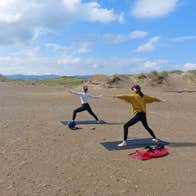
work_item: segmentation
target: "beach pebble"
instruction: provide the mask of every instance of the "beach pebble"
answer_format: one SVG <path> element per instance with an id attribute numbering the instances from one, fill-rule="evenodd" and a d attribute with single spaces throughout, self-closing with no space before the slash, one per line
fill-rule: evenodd
<path id="1" fill-rule="evenodd" d="M 29 163 L 27 161 L 23 161 L 18 165 L 21 167 Z"/>
<path id="2" fill-rule="evenodd" d="M 11 172 L 8 172 L 7 175 L 8 177 L 11 176 Z"/>
<path id="3" fill-rule="evenodd" d="M 52 186 L 49 184 L 43 184 L 41 185 L 40 186 L 40 187 L 44 187 L 44 188 Z"/>
<path id="4" fill-rule="evenodd" d="M 120 191 L 120 194 L 123 194 L 128 193 L 128 190 L 124 190 Z"/>
<path id="5" fill-rule="evenodd" d="M 3 128 L 7 128 L 9 126 L 5 124 L 4 123 Z"/>
<path id="6" fill-rule="evenodd" d="M 95 130 L 97 128 L 93 127 L 90 127 L 90 130 Z"/>
<path id="7" fill-rule="evenodd" d="M 87 175 L 88 177 L 92 177 L 93 175 L 93 173 L 87 173 Z"/>

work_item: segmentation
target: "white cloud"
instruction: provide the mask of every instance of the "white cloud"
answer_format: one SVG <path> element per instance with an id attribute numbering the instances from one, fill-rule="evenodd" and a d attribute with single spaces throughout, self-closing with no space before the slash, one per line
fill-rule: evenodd
<path id="1" fill-rule="evenodd" d="M 103 41 L 116 43 L 120 43 L 130 41 L 130 40 L 144 38 L 147 34 L 147 32 L 143 31 L 135 30 L 137 31 L 133 31 L 128 34 L 116 34 L 118 35 L 112 34 L 104 34 L 103 37 Z"/>
<path id="2" fill-rule="evenodd" d="M 147 34 L 148 33 L 144 31 L 140 31 L 136 30 L 137 31 L 134 31 L 129 34 L 129 38 L 133 39 L 144 38 Z"/>
<path id="3" fill-rule="evenodd" d="M 74 75 L 74 73 L 78 73 L 82 72 L 82 63 L 80 58 L 75 56 L 70 56 L 66 55 L 62 56 L 38 56 L 40 55 L 32 56 L 27 56 L 20 54 L 16 55 L 18 56 L 10 56 L 0 57 L 0 73 L 5 75 L 16 74 L 49 74 L 70 75 Z M 85 63 L 85 58 L 84 61 Z"/>
<path id="4" fill-rule="evenodd" d="M 188 70 L 192 70 L 196 69 L 196 64 L 190 63 L 186 63 L 184 66 L 185 69 Z"/>
<path id="5" fill-rule="evenodd" d="M 120 12 L 122 13 L 118 16 L 118 20 L 120 24 L 123 24 L 125 21 L 124 16 L 124 12 Z"/>
<path id="6" fill-rule="evenodd" d="M 57 74 L 62 75 L 99 74 L 130 73 L 138 73 L 161 68 L 165 63 L 167 61 L 161 60 L 152 60 L 144 58 L 125 58 L 113 57 L 109 56 L 106 58 L 86 57 L 88 56 L 83 57 L 78 53 L 74 53 L 77 47 L 67 50 L 61 50 L 61 46 L 49 44 L 50 45 L 43 45 L 36 48 L 25 48 L 22 50 L 13 53 L 8 56 L 0 56 L 0 74 Z M 52 55 L 48 54 L 45 50 L 50 50 Z M 61 52 L 55 53 L 55 52 L 57 48 Z"/>
<path id="7" fill-rule="evenodd" d="M 72 1 L 68 0 L 63 0 L 63 2 L 65 6 L 66 11 L 72 13 L 76 12 L 79 6 L 81 6 L 81 1 L 79 0 L 70 0 Z"/>
<path id="8" fill-rule="evenodd" d="M 80 0 L 49 0 L 45 1 L 33 0 L 0 0 L 0 26 L 1 30 L 0 35 L 0 44 L 4 44 L 23 43 L 37 38 L 40 33 L 51 31 L 55 31 L 59 29 L 63 29 L 67 24 L 76 21 L 83 21 L 96 22 L 107 23 L 115 21 L 122 22 L 124 17 L 123 13 L 116 15 L 112 9 L 102 8 L 100 4 L 95 2 L 88 2 L 84 3 Z"/>
<path id="9" fill-rule="evenodd" d="M 69 54 L 69 57 L 71 53 L 71 56 L 75 55 L 79 55 L 84 53 L 88 53 L 91 52 L 91 47 L 93 44 L 93 42 L 87 41 L 86 42 L 82 42 L 72 43 L 72 44 L 68 46 L 60 45 L 52 43 L 49 43 L 45 44 L 42 46 L 44 51 L 49 53 L 50 52 L 54 53 L 52 54 L 54 55 Z"/>
<path id="10" fill-rule="evenodd" d="M 92 68 L 96 69 L 100 67 L 101 66 L 97 64 L 93 64 L 92 67 Z"/>
<path id="11" fill-rule="evenodd" d="M 145 61 L 144 63 L 144 67 L 149 68 L 154 68 L 152 69 L 157 68 L 158 63 L 157 62 L 149 61 Z"/>
<path id="12" fill-rule="evenodd" d="M 160 67 L 168 62 L 167 60 L 159 59 L 160 60 L 156 60 L 154 61 L 148 60 L 144 61 L 143 65 L 145 69 L 146 68 L 152 70 L 156 70 L 160 68 L 162 68 Z"/>
<path id="13" fill-rule="evenodd" d="M 64 64 L 70 66 L 68 65 L 72 65 L 77 64 L 81 62 L 81 59 L 77 57 L 65 56 L 67 57 L 65 57 L 58 59 L 58 64 Z"/>
<path id="14" fill-rule="evenodd" d="M 179 0 L 135 0 L 135 3 L 132 10 L 132 13 L 135 17 L 140 18 L 154 18 L 164 16 L 175 10 L 176 7 Z"/>
<path id="15" fill-rule="evenodd" d="M 34 47 L 36 48 L 31 48 L 25 49 L 15 53 L 15 56 L 22 56 L 25 57 L 23 56 L 28 57 L 26 56 L 30 57 L 37 56 L 38 53 L 40 48 L 38 47 Z"/>
<path id="16" fill-rule="evenodd" d="M 77 51 L 79 54 L 84 53 L 90 52 L 90 46 L 93 44 L 90 42 L 83 42 L 81 43 L 80 43 Z"/>
<path id="17" fill-rule="evenodd" d="M 155 48 L 155 44 L 160 40 L 160 37 L 159 36 L 155 36 L 153 37 L 145 43 L 141 45 L 135 50 L 133 51 L 138 52 L 144 52 L 151 51 Z"/>
<path id="18" fill-rule="evenodd" d="M 188 36 L 183 36 L 177 37 L 172 39 L 172 41 L 178 42 L 183 41 L 181 42 L 186 41 L 196 39 L 196 35 L 190 35 Z"/>
<path id="19" fill-rule="evenodd" d="M 114 13 L 112 9 L 110 10 L 102 8 L 101 7 L 99 3 L 95 2 L 88 2 L 90 3 L 85 3 L 82 5 L 84 6 L 77 10 L 82 13 L 82 15 L 85 20 L 90 21 L 96 21 L 106 23 L 117 20 L 117 21 L 122 22 L 123 20 L 123 13 L 120 14 L 120 16 L 114 15 Z"/>

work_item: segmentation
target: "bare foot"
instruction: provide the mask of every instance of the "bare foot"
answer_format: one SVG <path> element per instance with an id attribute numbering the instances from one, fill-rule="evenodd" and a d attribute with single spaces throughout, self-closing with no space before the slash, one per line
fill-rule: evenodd
<path id="1" fill-rule="evenodd" d="M 127 141 L 124 141 L 119 144 L 118 143 L 118 147 L 128 146 L 127 145 Z"/>

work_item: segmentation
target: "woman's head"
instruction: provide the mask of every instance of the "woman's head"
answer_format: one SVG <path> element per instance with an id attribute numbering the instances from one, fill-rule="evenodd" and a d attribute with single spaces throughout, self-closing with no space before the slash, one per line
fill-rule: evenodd
<path id="1" fill-rule="evenodd" d="M 143 92 L 142 94 L 141 87 L 138 85 L 133 85 L 131 88 L 131 90 L 138 94 L 142 97 L 143 97 Z"/>
<path id="2" fill-rule="evenodd" d="M 132 91 L 136 92 L 141 91 L 141 87 L 138 85 L 133 85 L 131 88 Z"/>
<path id="3" fill-rule="evenodd" d="M 88 86 L 84 85 L 86 86 L 83 86 L 83 91 L 86 93 L 88 90 Z"/>

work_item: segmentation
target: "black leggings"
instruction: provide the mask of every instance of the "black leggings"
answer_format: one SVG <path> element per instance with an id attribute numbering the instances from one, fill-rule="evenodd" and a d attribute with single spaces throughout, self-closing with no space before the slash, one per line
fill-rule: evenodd
<path id="1" fill-rule="evenodd" d="M 136 115 L 125 124 L 124 125 L 124 140 L 127 140 L 128 132 L 128 128 L 133 125 L 139 121 L 141 121 L 146 130 L 148 131 L 153 138 L 157 138 L 156 137 L 152 130 L 149 128 L 146 117 L 146 113 L 142 112 L 138 112 Z"/>
<path id="2" fill-rule="evenodd" d="M 94 114 L 89 104 L 88 103 L 84 103 L 83 105 L 82 103 L 82 106 L 78 108 L 73 111 L 73 115 L 72 120 L 75 120 L 76 116 L 77 113 L 80 112 L 85 111 L 85 110 L 89 112 L 96 120 L 98 120 L 97 116 Z"/>

